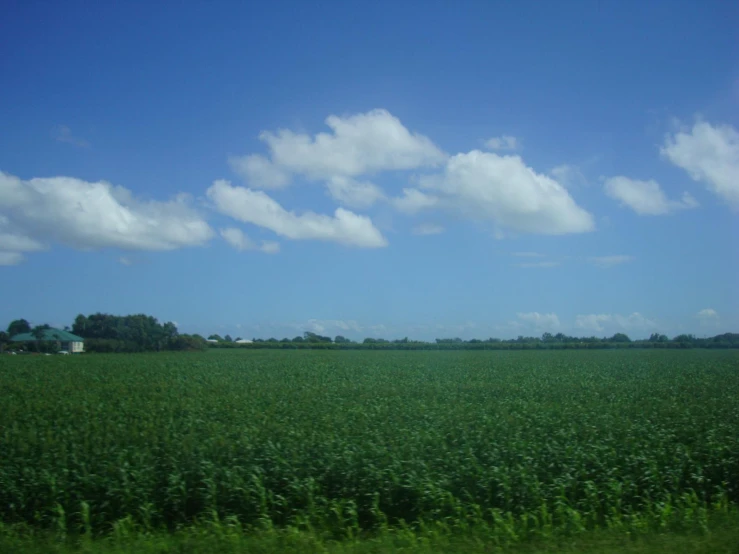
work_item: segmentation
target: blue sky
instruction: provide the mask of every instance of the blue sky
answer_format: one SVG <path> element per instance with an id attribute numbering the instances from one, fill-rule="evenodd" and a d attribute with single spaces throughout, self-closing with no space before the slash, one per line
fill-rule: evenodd
<path id="1" fill-rule="evenodd" d="M 559 331 L 580 335 L 695 333 L 701 336 L 739 330 L 739 131 L 739 45 L 735 31 L 739 5 L 728 1 L 652 2 L 184 2 L 171 9 L 160 3 L 11 2 L 0 21 L 0 278 L 3 326 L 16 317 L 54 325 L 70 324 L 77 313 L 148 313 L 177 323 L 181 331 L 281 338 L 309 331 L 353 337 L 506 337 Z"/>

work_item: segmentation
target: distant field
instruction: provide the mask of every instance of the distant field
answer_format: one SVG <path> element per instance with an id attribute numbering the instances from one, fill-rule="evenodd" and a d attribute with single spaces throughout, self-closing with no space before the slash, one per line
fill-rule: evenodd
<path id="1" fill-rule="evenodd" d="M 498 545 L 574 535 L 596 528 L 629 533 L 704 530 L 713 514 L 733 513 L 739 502 L 739 352 L 733 351 L 648 351 L 484 352 L 343 352 L 221 351 L 145 355 L 5 356 L 0 359 L 0 522 L 65 535 L 122 533 L 126 529 L 173 531 L 206 521 L 226 522 L 241 529 L 290 528 L 333 539 L 350 539 L 404 528 L 416 533 L 482 532 Z"/>

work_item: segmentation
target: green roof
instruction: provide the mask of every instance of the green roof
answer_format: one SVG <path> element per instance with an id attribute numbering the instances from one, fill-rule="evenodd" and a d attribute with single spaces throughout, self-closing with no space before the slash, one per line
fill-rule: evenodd
<path id="1" fill-rule="evenodd" d="M 49 328 L 44 330 L 43 336 L 41 340 L 46 341 L 75 342 L 82 342 L 84 339 L 67 331 L 53 328 Z M 37 340 L 32 333 L 23 333 L 15 335 L 10 338 L 11 342 L 20 342 L 35 341 Z"/>

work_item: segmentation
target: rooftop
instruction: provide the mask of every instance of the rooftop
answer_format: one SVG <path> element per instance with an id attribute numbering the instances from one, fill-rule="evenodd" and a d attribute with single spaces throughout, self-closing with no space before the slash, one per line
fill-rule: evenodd
<path id="1" fill-rule="evenodd" d="M 67 331 L 53 328 L 44 329 L 44 332 L 41 340 L 46 341 L 75 342 L 84 342 L 83 338 Z M 35 341 L 37 340 L 32 333 L 22 333 L 13 336 L 9 339 L 13 342 L 20 342 Z"/>

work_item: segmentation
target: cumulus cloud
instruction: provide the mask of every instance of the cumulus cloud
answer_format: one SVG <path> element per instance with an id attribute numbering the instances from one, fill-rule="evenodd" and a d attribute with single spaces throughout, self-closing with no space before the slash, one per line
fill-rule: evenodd
<path id="1" fill-rule="evenodd" d="M 286 186 L 291 182 L 291 177 L 289 173 L 276 165 L 262 155 L 256 154 L 240 157 L 230 157 L 229 163 L 234 172 L 244 177 L 254 186 L 262 188 L 281 188 Z"/>
<path id="2" fill-rule="evenodd" d="M 551 169 L 549 173 L 554 179 L 564 186 L 569 187 L 586 184 L 587 181 L 584 175 L 578 166 L 569 164 L 561 164 Z"/>
<path id="3" fill-rule="evenodd" d="M 230 182 L 221 180 L 215 182 L 207 191 L 207 195 L 217 210 L 226 215 L 240 221 L 253 224 L 270 230 L 283 237 L 296 240 L 312 239 L 337 242 L 345 245 L 369 248 L 385 247 L 388 243 L 368 217 L 359 215 L 342 208 L 337 208 L 333 217 L 314 213 L 309 211 L 299 215 L 285 209 L 262 191 L 255 191 L 244 187 L 232 186 Z"/>
<path id="4" fill-rule="evenodd" d="M 271 241 L 263 241 L 260 246 L 251 239 L 240 229 L 231 227 L 219 230 L 221 237 L 235 249 L 240 251 L 253 250 L 258 250 L 267 253 L 275 253 L 279 252 L 279 243 Z"/>
<path id="5" fill-rule="evenodd" d="M 20 252 L 30 252 L 42 250 L 44 249 L 44 245 L 40 242 L 29 237 L 15 233 L 6 232 L 2 232 L 2 219 L 0 219 L 0 249 L 7 251 Z"/>
<path id="6" fill-rule="evenodd" d="M 445 230 L 443 226 L 429 223 L 426 223 L 415 226 L 412 231 L 413 234 L 422 236 L 431 235 L 441 234 Z"/>
<path id="7" fill-rule="evenodd" d="M 633 261 L 634 257 L 627 255 L 611 255 L 607 256 L 600 256 L 587 258 L 589 262 L 594 265 L 601 268 L 610 268 L 628 262 Z"/>
<path id="8" fill-rule="evenodd" d="M 213 236 L 212 230 L 206 222 L 190 205 L 189 198 L 184 194 L 166 202 L 137 199 L 128 189 L 102 181 L 91 182 L 69 177 L 35 178 L 27 181 L 0 171 L 0 232 L 4 233 L 0 249 L 14 251 L 30 251 L 39 250 L 52 241 L 83 250 L 91 250 L 112 247 L 134 250 L 167 250 L 204 244 Z"/>
<path id="9" fill-rule="evenodd" d="M 24 259 L 23 253 L 15 252 L 6 252 L 0 251 L 0 266 L 11 266 L 20 264 Z"/>
<path id="10" fill-rule="evenodd" d="M 688 192 L 684 192 L 680 200 L 669 200 L 658 183 L 653 180 L 644 181 L 632 179 L 622 176 L 618 176 L 607 179 L 604 184 L 604 189 L 607 195 L 619 201 L 640 215 L 664 215 L 678 210 L 694 208 L 698 206 L 697 202 Z"/>
<path id="11" fill-rule="evenodd" d="M 365 328 L 353 320 L 327 319 L 317 319 L 313 318 L 304 322 L 287 324 L 286 326 L 294 329 L 298 331 L 307 331 L 319 334 L 328 334 L 352 332 L 360 332 Z"/>
<path id="12" fill-rule="evenodd" d="M 552 178 L 538 173 L 526 165 L 519 156 L 501 156 L 496 153 L 476 151 L 458 154 L 449 159 L 442 174 L 423 178 L 420 187 L 439 197 L 436 202 L 428 203 L 427 207 L 438 205 L 466 218 L 489 221 L 500 227 L 523 232 L 555 235 L 590 231 L 594 229 L 593 216 L 577 205 L 565 188 Z M 423 203 L 407 200 L 408 205 L 417 205 Z M 406 188 L 405 198 L 413 198 Z"/>
<path id="13" fill-rule="evenodd" d="M 370 207 L 380 200 L 385 198 L 383 191 L 376 185 L 370 182 L 359 182 L 351 178 L 340 176 L 335 176 L 327 181 L 327 190 L 330 196 L 340 204 L 357 209 L 365 209 Z"/>
<path id="14" fill-rule="evenodd" d="M 517 316 L 519 320 L 525 323 L 532 324 L 538 329 L 556 329 L 560 327 L 560 322 L 558 317 L 555 313 L 543 314 L 536 312 L 531 312 L 527 313 L 518 313 Z"/>
<path id="15" fill-rule="evenodd" d="M 446 156 L 431 140 L 420 134 L 409 131 L 398 119 L 386 110 L 376 109 L 371 111 L 343 117 L 331 115 L 324 121 L 331 131 L 312 136 L 282 128 L 275 132 L 265 131 L 260 134 L 260 138 L 269 148 L 269 158 L 255 155 L 231 159 L 232 167 L 247 179 L 254 186 L 284 186 L 287 175 L 299 175 L 311 180 L 329 180 L 336 176 L 351 177 L 391 170 L 405 170 L 437 165 L 443 162 Z"/>
<path id="16" fill-rule="evenodd" d="M 427 194 L 417 189 L 409 188 L 403 188 L 403 196 L 394 198 L 390 201 L 396 209 L 407 214 L 414 214 L 422 210 L 434 207 L 439 203 L 439 199 L 435 196 Z"/>
<path id="17" fill-rule="evenodd" d="M 648 319 L 638 312 L 635 312 L 627 316 L 619 314 L 598 314 L 576 315 L 575 327 L 582 330 L 590 332 L 602 332 L 607 329 L 614 330 L 631 332 L 632 331 L 644 331 L 656 328 L 656 323 L 652 320 Z"/>
<path id="18" fill-rule="evenodd" d="M 720 319 L 719 315 L 716 310 L 711 308 L 707 308 L 699 311 L 696 315 L 702 327 L 717 327 L 720 323 Z"/>
<path id="19" fill-rule="evenodd" d="M 678 167 L 684 169 L 694 181 L 703 183 L 709 190 L 721 198 L 733 208 L 739 210 L 739 132 L 731 125 L 712 125 L 706 122 L 696 122 L 691 130 L 668 134 L 661 149 L 661 155 Z"/>
<path id="20" fill-rule="evenodd" d="M 507 135 L 502 135 L 504 136 L 489 138 L 485 143 L 486 147 L 491 150 L 515 150 L 519 148 L 520 144 L 516 137 L 511 136 Z"/>

